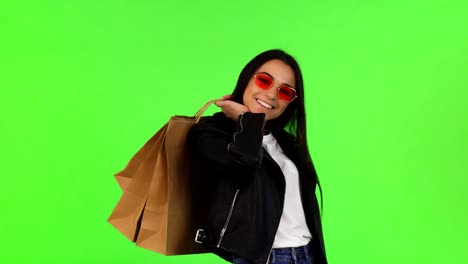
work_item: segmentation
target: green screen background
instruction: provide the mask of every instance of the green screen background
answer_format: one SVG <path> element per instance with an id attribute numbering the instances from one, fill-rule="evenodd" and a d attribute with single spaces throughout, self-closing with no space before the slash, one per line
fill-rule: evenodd
<path id="1" fill-rule="evenodd" d="M 122 194 L 112 175 L 123 168 L 135 152 L 173 115 L 192 115 L 207 101 L 230 93 L 243 66 L 255 55 L 270 48 L 282 48 L 295 56 L 301 65 L 305 81 L 309 146 L 324 189 L 324 233 L 330 263 L 468 263 L 467 171 L 468 157 L 467 91 L 468 85 L 468 5 L 466 1 L 402 1 L 144 1 L 52 1 L 3 1 L 0 5 L 0 99 L 1 189 L 0 262 L 6 263 L 225 263 L 211 254 L 167 257 L 135 246 L 105 221 Z"/>

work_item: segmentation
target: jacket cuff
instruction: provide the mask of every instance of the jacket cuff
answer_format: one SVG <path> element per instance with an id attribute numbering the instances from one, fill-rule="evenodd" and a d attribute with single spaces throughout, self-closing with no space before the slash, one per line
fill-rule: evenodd
<path id="1" fill-rule="evenodd" d="M 236 156 L 246 164 L 251 164 L 259 162 L 261 159 L 261 150 L 263 135 L 262 129 L 264 124 L 265 114 L 261 113 L 255 113 L 247 112 L 240 115 L 236 124 L 236 129 L 233 137 L 233 141 L 228 145 L 228 151 L 229 151 Z"/>

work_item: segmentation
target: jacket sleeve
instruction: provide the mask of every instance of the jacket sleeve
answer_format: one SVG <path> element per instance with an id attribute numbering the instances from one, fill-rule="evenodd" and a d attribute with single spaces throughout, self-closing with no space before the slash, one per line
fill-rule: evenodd
<path id="1" fill-rule="evenodd" d="M 205 161 L 214 162 L 220 165 L 232 167 L 249 167 L 254 166 L 262 159 L 262 145 L 263 133 L 262 131 L 265 115 L 261 113 L 260 114 L 247 112 L 239 116 L 235 126 L 234 134 L 226 132 L 226 128 L 219 127 L 223 125 L 222 122 L 208 121 L 197 124 L 190 130 L 187 141 L 190 149 L 193 154 Z"/>

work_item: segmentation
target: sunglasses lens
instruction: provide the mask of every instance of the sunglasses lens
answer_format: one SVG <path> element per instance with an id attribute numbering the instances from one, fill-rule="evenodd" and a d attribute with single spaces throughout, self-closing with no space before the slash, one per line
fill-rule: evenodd
<path id="1" fill-rule="evenodd" d="M 283 85 L 283 86 L 280 87 L 278 91 L 278 97 L 283 100 L 290 102 L 291 101 L 295 98 L 296 94 L 294 90 L 292 88 Z"/>
<path id="2" fill-rule="evenodd" d="M 272 78 L 269 76 L 265 74 L 258 74 L 256 75 L 255 84 L 260 88 L 265 89 L 269 89 L 271 86 L 273 82 Z"/>

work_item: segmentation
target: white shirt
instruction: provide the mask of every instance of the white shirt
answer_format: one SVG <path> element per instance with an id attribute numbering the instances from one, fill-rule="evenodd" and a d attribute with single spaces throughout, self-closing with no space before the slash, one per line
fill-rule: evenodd
<path id="1" fill-rule="evenodd" d="M 283 211 L 273 245 L 273 248 L 296 247 L 303 246 L 309 243 L 312 237 L 311 233 L 307 226 L 304 212 L 300 195 L 299 177 L 297 168 L 293 162 L 285 155 L 276 140 L 270 132 L 268 135 L 264 135 L 262 145 L 265 149 L 280 167 L 284 175 L 286 183 L 286 187 Z"/>

